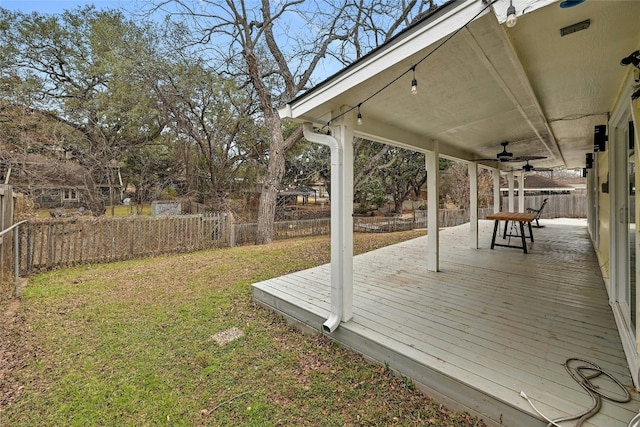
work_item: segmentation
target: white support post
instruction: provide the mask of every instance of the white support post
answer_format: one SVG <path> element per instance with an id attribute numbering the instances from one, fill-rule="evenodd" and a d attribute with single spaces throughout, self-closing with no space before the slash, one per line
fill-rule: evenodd
<path id="1" fill-rule="evenodd" d="M 338 210 L 338 229 L 339 239 L 334 252 L 334 243 L 332 238 L 332 268 L 334 257 L 339 260 L 336 274 L 339 278 L 340 289 L 336 290 L 339 294 L 338 299 L 340 305 L 341 321 L 345 322 L 353 318 L 353 134 L 352 127 L 348 123 L 349 116 L 335 122 L 331 128 L 332 134 L 341 148 L 340 152 L 342 157 L 337 169 L 340 178 L 336 185 L 332 185 L 332 195 L 331 199 L 332 209 Z M 333 207 L 333 203 L 338 203 L 337 207 Z"/>
<path id="2" fill-rule="evenodd" d="M 518 201 L 518 212 L 524 213 L 524 207 L 525 193 L 524 186 L 525 176 L 524 172 L 521 172 L 519 176 L 519 180 Z"/>
<path id="3" fill-rule="evenodd" d="M 343 245 L 342 249 L 343 267 L 343 298 L 342 321 L 345 322 L 351 320 L 353 316 L 353 198 L 353 177 L 354 173 L 353 140 L 353 127 L 348 120 L 344 120 L 340 133 L 340 143 L 343 148 L 343 177 L 342 182 L 343 186 L 342 197 L 342 213 L 341 218 L 343 226 L 341 228 Z"/>
<path id="4" fill-rule="evenodd" d="M 493 187 L 493 209 L 495 213 L 500 211 L 501 200 L 500 183 L 500 169 L 492 169 Z"/>
<path id="5" fill-rule="evenodd" d="M 428 225 L 427 252 L 427 270 L 436 272 L 439 271 L 439 210 L 438 206 L 439 196 L 439 146 L 438 141 L 434 142 L 433 151 L 427 151 L 425 154 L 425 164 L 427 172 L 427 197 L 428 217 L 427 221 Z"/>
<path id="6" fill-rule="evenodd" d="M 477 250 L 479 246 L 478 237 L 478 166 L 474 161 L 468 164 L 470 192 L 470 203 L 469 207 L 470 217 L 470 247 Z"/>
<path id="7" fill-rule="evenodd" d="M 515 211 L 514 191 L 515 187 L 514 180 L 514 173 L 515 172 L 511 171 L 508 174 L 508 211 L 513 212 Z"/>
<path id="8" fill-rule="evenodd" d="M 353 137 L 352 128 L 344 119 L 331 127 L 333 136 L 315 133 L 311 124 L 306 122 L 303 126 L 304 137 L 311 142 L 329 146 L 331 150 L 331 180 L 332 186 L 331 199 L 331 310 L 329 318 L 323 323 L 323 332 L 332 333 L 338 328 L 341 322 L 351 320 L 353 311 L 353 204 Z"/>

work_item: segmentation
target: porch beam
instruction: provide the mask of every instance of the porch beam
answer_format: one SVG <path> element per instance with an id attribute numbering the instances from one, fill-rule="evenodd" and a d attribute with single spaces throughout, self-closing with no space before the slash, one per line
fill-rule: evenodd
<path id="1" fill-rule="evenodd" d="M 428 215 L 427 222 L 428 226 L 427 247 L 427 270 L 435 272 L 439 271 L 439 209 L 438 205 L 439 197 L 439 183 L 440 179 L 439 172 L 439 145 L 436 141 L 434 145 L 434 150 L 425 152 L 425 164 L 427 172 L 427 199 Z"/>
<path id="2" fill-rule="evenodd" d="M 441 157 L 448 158 L 455 160 L 464 160 L 468 161 L 474 158 L 474 154 L 470 151 L 447 144 L 435 139 L 427 138 L 417 133 L 396 126 L 392 123 L 377 121 L 366 121 L 366 129 L 362 126 L 358 126 L 354 131 L 355 136 L 366 139 L 414 151 L 418 150 L 433 151 L 436 144 L 438 145 L 438 152 Z"/>

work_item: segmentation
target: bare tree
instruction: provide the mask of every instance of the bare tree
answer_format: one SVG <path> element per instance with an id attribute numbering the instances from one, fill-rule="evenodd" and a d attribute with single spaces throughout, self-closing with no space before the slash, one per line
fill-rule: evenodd
<path id="1" fill-rule="evenodd" d="M 162 0 L 151 5 L 149 13 L 166 12 L 172 19 L 181 20 L 195 33 L 192 43 L 206 48 L 220 71 L 245 81 L 256 93 L 262 120 L 268 131 L 269 143 L 268 164 L 262 182 L 258 219 L 258 232 L 257 243 L 266 243 L 272 240 L 277 195 L 285 170 L 285 155 L 302 137 L 302 129 L 298 128 L 287 134 L 277 110 L 301 91 L 310 86 L 314 78 L 323 77 L 317 68 L 326 58 L 343 65 L 353 61 L 384 41 L 433 5 L 433 1 L 409 1 L 373 0 L 369 1 L 333 0 L 310 1 L 292 0 L 282 2 L 238 0 Z"/>
<path id="2" fill-rule="evenodd" d="M 444 203 L 448 208 L 459 209 L 469 208 L 470 204 L 470 192 L 468 168 L 467 164 L 462 162 L 455 162 L 447 161 L 449 163 L 443 176 L 441 182 L 441 193 L 445 199 Z M 493 200 L 493 180 L 491 172 L 487 169 L 482 168 L 478 172 L 478 203 L 479 207 L 491 207 Z"/>
<path id="3" fill-rule="evenodd" d="M 191 55 L 182 54 L 170 61 L 163 61 L 163 71 L 154 70 L 149 76 L 159 100 L 163 112 L 177 141 L 194 144 L 198 148 L 200 163 L 204 165 L 208 184 L 205 193 L 210 197 L 209 204 L 219 209 L 226 209 L 226 197 L 235 181 L 243 171 L 246 161 L 252 154 L 263 138 L 260 134 L 261 128 L 255 123 L 256 105 L 250 92 L 239 90 L 231 78 L 223 78 L 212 72 Z"/>

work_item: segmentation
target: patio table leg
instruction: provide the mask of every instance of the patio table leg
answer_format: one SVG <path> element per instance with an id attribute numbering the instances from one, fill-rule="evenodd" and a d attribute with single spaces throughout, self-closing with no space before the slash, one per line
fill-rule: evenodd
<path id="1" fill-rule="evenodd" d="M 499 225 L 499 220 L 495 220 L 493 234 L 492 238 L 491 249 L 494 249 L 497 232 Z"/>
<path id="2" fill-rule="evenodd" d="M 523 221 L 519 221 L 519 225 L 522 243 L 523 250 L 526 255 L 527 252 L 527 248 L 525 232 L 524 227 L 524 223 Z"/>

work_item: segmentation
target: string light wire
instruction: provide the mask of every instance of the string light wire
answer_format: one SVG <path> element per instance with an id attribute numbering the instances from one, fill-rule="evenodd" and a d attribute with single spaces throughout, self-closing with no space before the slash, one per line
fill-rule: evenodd
<path id="1" fill-rule="evenodd" d="M 363 101 L 341 113 L 331 120 L 335 120 L 336 120 L 355 110 L 360 108 L 364 104 L 381 93 L 406 75 L 411 72 L 415 72 L 415 68 L 430 57 L 430 56 L 436 52 L 458 33 L 477 18 L 499 0 L 492 0 L 467 22 L 452 33 L 431 51 L 419 60 L 413 65 L 405 71 L 393 79 L 388 83 L 364 99 Z M 330 126 L 331 121 L 322 128 Z"/>

